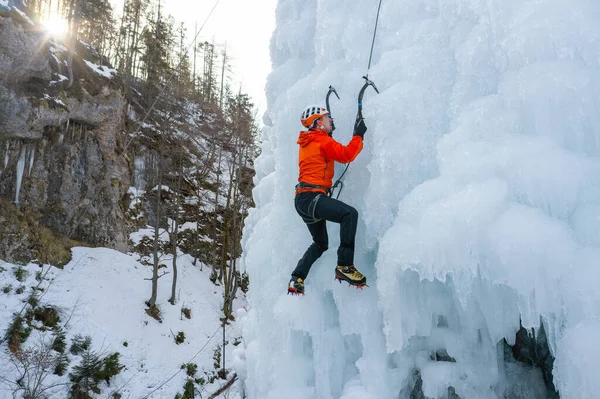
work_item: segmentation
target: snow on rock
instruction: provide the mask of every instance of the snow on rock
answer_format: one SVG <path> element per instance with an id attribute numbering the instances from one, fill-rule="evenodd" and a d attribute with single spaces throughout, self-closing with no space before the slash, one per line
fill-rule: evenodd
<path id="1" fill-rule="evenodd" d="M 599 279 L 600 231 L 600 58 L 600 4 L 586 0 L 433 2 L 426 0 L 383 2 L 369 76 L 381 92 L 366 91 L 363 111 L 367 127 L 364 149 L 345 174 L 341 198 L 360 211 L 355 264 L 367 276 L 370 288 L 361 292 L 338 285 L 333 279 L 339 228 L 329 224 L 329 250 L 315 263 L 306 282 L 306 297 L 288 297 L 284 288 L 294 267 L 312 240 L 292 203 L 297 176 L 297 138 L 300 112 L 307 104 L 323 102 L 330 84 L 342 97 L 332 103 L 337 129 L 333 136 L 344 144 L 350 140 L 356 111 L 355 99 L 367 66 L 377 4 L 355 0 L 280 0 L 277 10 L 277 26 L 270 44 L 274 69 L 267 82 L 268 116 L 262 137 L 262 152 L 256 163 L 255 205 L 245 222 L 243 266 L 252 280 L 249 296 L 250 309 L 244 318 L 245 364 L 241 369 L 249 399 L 288 397 L 342 398 L 367 397 L 402 399 L 413 391 L 418 370 L 426 396 L 440 398 L 452 387 L 461 398 L 547 397 L 553 386 L 541 380 L 540 369 L 515 374 L 519 366 L 506 362 L 497 345 L 504 340 L 513 345 L 521 320 L 525 328 L 538 328 L 542 319 L 551 353 L 556 359 L 553 375 L 554 387 L 565 397 L 596 397 L 599 390 L 596 368 L 591 365 L 600 350 L 599 334 L 600 292 L 595 288 Z M 443 347 L 454 362 L 440 363 L 432 353 Z"/>
<path id="2" fill-rule="evenodd" d="M 145 237 L 153 241 L 155 232 L 154 228 L 150 226 L 146 227 L 138 230 L 130 234 L 130 239 L 135 246 L 140 244 Z M 164 228 L 159 228 L 159 241 L 164 244 L 169 243 L 169 236 L 167 230 L 163 229 Z"/>
<path id="3" fill-rule="evenodd" d="M 58 80 L 54 80 L 50 81 L 49 85 L 54 85 L 58 83 L 62 82 L 69 79 L 65 76 L 60 74 L 57 74 L 58 78 Z M 57 58 L 53 55 L 52 56 L 57 60 L 55 61 L 59 62 Z"/>
<path id="4" fill-rule="evenodd" d="M 66 105 L 62 100 L 52 97 L 45 93 L 43 99 L 46 100 L 50 100 L 56 103 L 65 107 L 66 107 Z"/>
<path id="5" fill-rule="evenodd" d="M 30 24 L 30 25 L 35 26 L 35 23 L 21 10 L 17 7 L 13 6 L 12 9 L 13 10 L 19 14 L 22 18 Z"/>
<path id="6" fill-rule="evenodd" d="M 68 51 L 67 47 L 62 44 L 54 42 L 55 41 L 50 41 L 49 51 L 53 54 L 57 53 L 66 52 Z"/>
<path id="7" fill-rule="evenodd" d="M 117 73 L 116 69 L 113 69 L 106 66 L 100 66 L 87 60 L 83 61 L 95 72 L 107 78 L 112 78 L 113 75 Z"/>

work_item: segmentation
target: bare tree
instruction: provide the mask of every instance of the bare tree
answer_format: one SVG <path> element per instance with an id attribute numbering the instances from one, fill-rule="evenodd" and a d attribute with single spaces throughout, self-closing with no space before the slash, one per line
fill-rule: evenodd
<path id="1" fill-rule="evenodd" d="M 45 382 L 48 376 L 52 374 L 58 362 L 60 354 L 54 351 L 52 347 L 52 343 L 41 337 L 33 346 L 28 348 L 19 350 L 16 354 L 11 354 L 10 361 L 17 373 L 17 378 L 13 381 L 1 375 L 0 380 L 12 387 L 14 396 L 21 394 L 23 398 L 36 399 L 46 398 L 47 392 L 60 386 L 66 385 L 66 383 L 60 383 L 46 384 Z"/>
<path id="2" fill-rule="evenodd" d="M 152 289 L 151 296 L 147 303 L 150 308 L 154 308 L 156 305 L 158 284 L 159 274 L 159 236 L 161 212 L 162 175 L 162 162 L 161 155 L 158 156 L 158 175 L 157 194 L 155 206 L 156 219 L 154 227 L 153 265 L 153 272 L 151 280 L 152 282 Z"/>
<path id="3" fill-rule="evenodd" d="M 174 211 L 172 212 L 173 218 L 173 224 L 172 231 L 170 235 L 172 258 L 173 276 L 171 294 L 169 301 L 172 305 L 175 305 L 176 299 L 176 292 L 178 272 L 177 265 L 177 256 L 179 223 L 181 208 L 181 194 L 182 188 L 183 166 L 183 156 L 184 150 L 180 145 L 179 150 L 180 154 L 179 167 L 179 171 L 177 179 L 177 183 L 175 193 L 176 197 L 175 200 Z"/>

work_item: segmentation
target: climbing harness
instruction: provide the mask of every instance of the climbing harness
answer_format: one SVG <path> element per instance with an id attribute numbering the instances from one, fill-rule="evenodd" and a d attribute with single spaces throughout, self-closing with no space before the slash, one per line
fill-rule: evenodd
<path id="1" fill-rule="evenodd" d="M 370 85 L 379 95 L 379 91 L 374 82 L 368 78 L 371 65 L 373 51 L 378 24 L 382 0 L 379 1 L 379 2 L 373 35 L 368 64 L 367 73 L 363 78 L 365 82 L 359 92 L 358 99 L 358 109 L 355 121 L 354 130 L 364 118 L 362 112 L 363 105 L 362 103 L 365 91 Z M 331 189 L 329 196 L 332 198 L 335 190 L 339 185 L 339 189 L 335 198 L 338 199 L 344 186 L 342 180 L 349 167 L 350 163 L 348 163 L 341 175 L 335 182 Z M 332 91 L 337 95 L 337 92 L 330 86 L 326 99 L 326 105 L 331 117 L 328 99 Z"/>

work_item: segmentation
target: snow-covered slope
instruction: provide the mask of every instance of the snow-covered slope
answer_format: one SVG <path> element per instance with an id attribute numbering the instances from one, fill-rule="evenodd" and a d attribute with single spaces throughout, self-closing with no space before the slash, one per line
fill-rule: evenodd
<path id="1" fill-rule="evenodd" d="M 136 255 L 128 255 L 110 249 L 77 247 L 73 249 L 73 260 L 61 270 L 47 266 L 41 267 L 32 263 L 23 268 L 28 271 L 26 279 L 20 283 L 14 276 L 17 265 L 1 262 L 0 287 L 12 286 L 9 293 L 0 292 L 0 331 L 4 334 L 14 312 L 20 312 L 31 292 L 30 287 L 38 286 L 36 275 L 39 270 L 45 279 L 38 285 L 44 290 L 40 295 L 40 308 L 47 305 L 59 309 L 60 324 L 67 331 L 67 350 L 74 335 L 91 336 L 93 350 L 105 354 L 118 352 L 125 369 L 111 380 L 110 388 L 103 383 L 101 397 L 108 397 L 110 393 L 117 391 L 125 398 L 173 398 L 177 392 L 182 393 L 187 371 L 181 369 L 182 364 L 193 363 L 198 365 L 197 378 L 204 378 L 206 382 L 216 372 L 213 365 L 215 350 L 222 342 L 222 330 L 219 318 L 222 313 L 222 289 L 209 281 L 210 270 L 206 265 L 202 271 L 191 264 L 192 259 L 186 255 L 178 256 L 179 274 L 176 306 L 168 303 L 172 273 L 159 279 L 158 302 L 162 319 L 161 323 L 146 315 L 144 302 L 150 295 L 151 267 L 140 264 Z M 9 357 L 7 346 L 2 344 L 0 360 L 0 398 L 11 398 L 17 371 Z M 226 329 L 227 351 L 226 366 L 230 368 L 240 334 L 234 322 Z M 25 343 L 24 348 L 38 346 L 44 336 L 47 343 L 50 338 L 50 332 L 44 334 L 34 330 Z M 217 379 L 214 383 L 196 387 L 204 395 L 214 393 L 224 382 Z M 50 390 L 49 398 L 66 398 L 69 386 L 65 385 Z M 50 374 L 44 383 L 48 386 L 58 382 L 68 382 L 67 376 L 61 377 Z M 79 362 L 80 357 L 68 354 L 71 359 L 69 371 Z M 185 336 L 184 342 L 176 345 L 175 338 L 182 331 Z M 187 319 L 182 313 L 182 307 L 191 310 L 191 318 Z M 16 291 L 21 285 L 26 289 L 20 295 Z M 235 309 L 244 303 L 237 301 Z M 229 392 L 230 397 L 236 397 L 235 392 Z M 169 263 L 167 258 L 161 262 Z"/>
<path id="2" fill-rule="evenodd" d="M 350 167 L 341 198 L 357 208 L 360 214 L 356 266 L 367 275 L 370 288 L 362 293 L 336 284 L 333 277 L 338 228 L 330 224 L 330 250 L 315 264 L 307 281 L 305 298 L 285 296 L 288 277 L 311 240 L 308 232 L 293 208 L 293 189 L 297 176 L 296 153 L 300 110 L 308 104 L 322 102 L 330 84 L 340 93 L 341 101 L 331 98 L 337 129 L 333 136 L 345 143 L 349 140 L 356 110 L 356 96 L 366 70 L 378 1 L 347 0 L 279 0 L 271 51 L 274 69 L 267 84 L 268 105 L 261 157 L 256 162 L 255 208 L 248 217 L 244 238 L 245 266 L 253 283 L 248 297 L 251 310 L 245 319 L 246 383 L 248 398 L 405 398 L 422 379 L 422 392 L 429 398 L 447 397 L 449 386 L 462 398 L 545 397 L 541 372 L 508 362 L 499 342 L 514 344 L 520 318 L 525 328 L 538 328 L 542 321 L 554 362 L 552 382 L 563 398 L 595 398 L 600 388 L 594 361 L 598 354 L 600 295 L 596 287 L 600 276 L 600 99 L 600 2 L 584 0 L 439 1 L 419 0 L 383 1 L 370 76 L 381 92 L 368 91 L 364 101 L 367 130 L 364 151 Z M 433 354 L 442 347 L 455 361 L 439 362 Z"/>

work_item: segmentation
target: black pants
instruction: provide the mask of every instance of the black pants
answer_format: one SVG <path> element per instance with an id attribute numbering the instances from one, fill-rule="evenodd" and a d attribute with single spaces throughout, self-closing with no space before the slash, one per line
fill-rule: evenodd
<path id="1" fill-rule="evenodd" d="M 338 265 L 345 266 L 354 265 L 354 248 L 358 217 L 358 213 L 356 209 L 340 201 L 315 192 L 304 192 L 295 196 L 295 206 L 296 210 L 306 224 L 312 236 L 313 241 L 300 260 L 292 275 L 304 279 L 306 278 L 313 264 L 328 248 L 328 236 L 326 226 L 326 221 L 340 223 L 340 246 L 337 251 Z"/>

